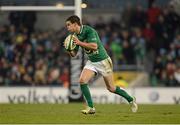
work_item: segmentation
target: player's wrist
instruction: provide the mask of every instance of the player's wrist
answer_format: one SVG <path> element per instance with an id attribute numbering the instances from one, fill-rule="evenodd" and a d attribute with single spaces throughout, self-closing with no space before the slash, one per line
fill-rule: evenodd
<path id="1" fill-rule="evenodd" d="M 87 46 L 85 42 L 81 42 L 81 40 L 78 45 L 82 47 L 86 47 Z"/>
<path id="2" fill-rule="evenodd" d="M 82 43 L 79 39 L 78 42 L 75 44 L 81 46 L 83 42 Z"/>

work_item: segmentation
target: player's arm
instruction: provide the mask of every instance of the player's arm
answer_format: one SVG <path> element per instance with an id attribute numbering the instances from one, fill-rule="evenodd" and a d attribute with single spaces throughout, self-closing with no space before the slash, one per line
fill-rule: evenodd
<path id="1" fill-rule="evenodd" d="M 90 42 L 81 42 L 76 36 L 75 38 L 74 36 L 73 41 L 75 44 L 80 46 L 89 50 L 97 50 L 98 46 L 97 47 L 97 43 L 93 42 L 88 41 Z"/>

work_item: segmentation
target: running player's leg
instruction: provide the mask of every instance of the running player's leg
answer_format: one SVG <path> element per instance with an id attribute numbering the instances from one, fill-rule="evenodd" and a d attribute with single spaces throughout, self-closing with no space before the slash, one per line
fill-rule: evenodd
<path id="1" fill-rule="evenodd" d="M 111 92 L 119 95 L 123 97 L 128 101 L 131 106 L 132 112 L 137 112 L 137 111 L 138 108 L 136 103 L 135 100 L 136 102 L 135 98 L 131 97 L 125 90 L 117 86 L 114 86 L 113 83 L 114 79 L 113 81 L 113 74 L 111 73 L 107 74 L 109 75 L 103 76 L 107 89 Z"/>
<path id="2" fill-rule="evenodd" d="M 89 90 L 88 83 L 91 78 L 95 75 L 95 72 L 89 69 L 84 68 L 82 72 L 81 73 L 80 78 L 79 80 L 82 93 L 85 98 L 86 101 L 88 106 L 87 109 L 83 110 L 82 109 L 82 113 L 87 114 L 93 114 L 95 113 L 95 109 L 93 103 L 90 91 Z"/>
<path id="3" fill-rule="evenodd" d="M 111 73 L 106 76 L 103 76 L 105 83 L 107 88 L 110 92 L 115 93 L 122 96 L 123 97 L 129 102 L 131 102 L 133 99 L 125 90 L 117 86 L 114 86 L 113 81 L 113 74 Z"/>

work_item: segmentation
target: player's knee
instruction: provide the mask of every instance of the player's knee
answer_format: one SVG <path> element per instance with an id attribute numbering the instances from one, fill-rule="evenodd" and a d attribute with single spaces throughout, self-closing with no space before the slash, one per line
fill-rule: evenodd
<path id="1" fill-rule="evenodd" d="M 79 79 L 79 83 L 87 83 L 89 81 L 85 80 L 87 79 L 81 78 Z"/>
<path id="2" fill-rule="evenodd" d="M 106 88 L 110 91 L 109 92 L 115 93 L 113 92 L 115 92 L 115 88 L 111 87 Z"/>

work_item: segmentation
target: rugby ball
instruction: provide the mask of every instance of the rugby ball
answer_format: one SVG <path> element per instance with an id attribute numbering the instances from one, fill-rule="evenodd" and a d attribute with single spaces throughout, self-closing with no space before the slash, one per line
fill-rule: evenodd
<path id="1" fill-rule="evenodd" d="M 76 48 L 76 44 L 74 44 L 73 39 L 74 35 L 71 34 L 67 36 L 64 41 L 64 46 L 67 51 L 72 51 Z"/>

